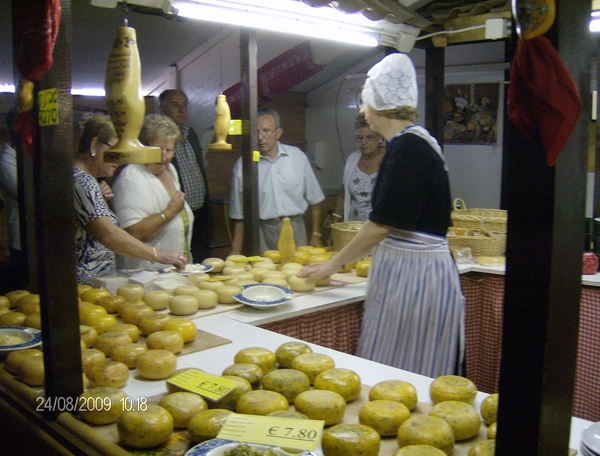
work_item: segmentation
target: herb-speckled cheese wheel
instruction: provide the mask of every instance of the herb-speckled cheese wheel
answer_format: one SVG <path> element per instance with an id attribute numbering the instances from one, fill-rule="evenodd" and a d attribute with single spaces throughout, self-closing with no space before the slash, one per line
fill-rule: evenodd
<path id="1" fill-rule="evenodd" d="M 313 385 L 315 379 L 318 374 L 328 369 L 334 368 L 335 364 L 333 359 L 327 355 L 319 353 L 305 353 L 295 357 L 292 361 L 291 368 L 305 372 Z"/>
<path id="2" fill-rule="evenodd" d="M 463 440 L 468 439 L 477 435 L 481 424 L 481 420 L 475 408 L 469 404 L 459 401 L 444 401 L 434 405 L 429 414 L 429 415 L 441 418 L 449 424 L 453 430 L 456 440 Z"/>
<path id="3" fill-rule="evenodd" d="M 481 416 L 484 422 L 488 425 L 496 422 L 497 420 L 498 405 L 499 395 L 497 392 L 486 397 L 482 402 L 480 408 Z"/>
<path id="4" fill-rule="evenodd" d="M 228 417 L 235 412 L 223 409 L 211 409 L 209 410 L 201 411 L 192 417 L 188 425 L 187 430 L 194 442 L 204 442 L 204 441 L 216 438 Z"/>
<path id="5" fill-rule="evenodd" d="M 497 422 L 493 422 L 495 423 L 490 424 L 487 431 L 487 438 L 490 439 L 496 439 L 497 429 Z"/>
<path id="6" fill-rule="evenodd" d="M 310 389 L 310 381 L 307 375 L 300 371 L 293 369 L 278 369 L 268 373 L 262 378 L 261 383 L 263 390 L 275 391 L 283 395 L 287 399 L 290 404 L 293 403 L 297 395 Z"/>
<path id="7" fill-rule="evenodd" d="M 370 427 L 360 424 L 340 424 L 324 430 L 321 444 L 323 452 L 325 456 L 346 456 L 350 455 L 373 456 L 378 456 L 380 445 L 380 437 L 378 433 Z"/>
<path id="8" fill-rule="evenodd" d="M 77 402 L 79 415 L 85 422 L 98 425 L 104 425 L 116 422 L 123 413 L 123 402 L 127 396 L 120 388 L 104 387 L 95 387 L 81 393 Z"/>
<path id="9" fill-rule="evenodd" d="M 151 349 L 136 358 L 136 369 L 139 375 L 147 379 L 166 379 L 176 368 L 177 358 L 175 354 L 168 350 L 156 349 Z"/>
<path id="10" fill-rule="evenodd" d="M 139 319 L 138 326 L 142 334 L 147 336 L 155 332 L 162 331 L 164 328 L 167 322 L 171 320 L 171 316 L 167 314 L 152 314 L 150 315 L 145 315 Z"/>
<path id="11" fill-rule="evenodd" d="M 105 361 L 107 362 L 90 367 L 86 374 L 88 377 L 91 384 L 95 387 L 112 387 L 119 388 L 125 385 L 129 377 L 129 368 L 124 363 L 117 361 Z"/>
<path id="12" fill-rule="evenodd" d="M 410 445 L 405 447 L 401 448 L 394 453 L 393 456 L 445 456 L 445 453 L 441 450 L 432 446 L 428 445 Z"/>
<path id="13" fill-rule="evenodd" d="M 21 381 L 30 386 L 40 386 L 44 384 L 44 377 L 45 373 L 43 356 L 29 356 L 22 360 L 17 370 L 18 377 Z"/>
<path id="14" fill-rule="evenodd" d="M 378 432 L 380 436 L 385 437 L 396 436 L 400 425 L 411 416 L 409 409 L 403 404 L 395 401 L 385 400 L 377 400 L 366 403 L 359 411 L 359 423 L 369 426 Z"/>
<path id="15" fill-rule="evenodd" d="M 312 353 L 312 349 L 306 344 L 302 342 L 289 342 L 281 345 L 277 348 L 275 354 L 277 363 L 280 367 L 289 368 L 291 367 L 292 360 L 297 356 L 301 354 L 308 353 Z"/>
<path id="16" fill-rule="evenodd" d="M 468 456 L 494 456 L 495 452 L 495 440 L 489 439 L 476 443 L 469 451 Z"/>
<path id="17" fill-rule="evenodd" d="M 433 446 L 443 451 L 448 455 L 452 454 L 455 442 L 454 432 L 448 423 L 440 418 L 429 416 L 414 416 L 403 422 L 398 431 L 397 440 L 400 447 L 418 444 L 425 444 Z"/>
<path id="18" fill-rule="evenodd" d="M 361 380 L 358 374 L 350 369 L 340 368 L 333 368 L 324 371 L 318 374 L 315 379 L 314 384 L 315 389 L 334 391 L 341 395 L 347 403 L 353 401 L 359 397 L 361 390 Z"/>
<path id="19" fill-rule="evenodd" d="M 19 366 L 23 361 L 25 359 L 32 356 L 43 356 L 43 352 L 38 349 L 23 349 L 10 352 L 5 359 L 5 369 L 10 373 L 17 376 Z"/>
<path id="20" fill-rule="evenodd" d="M 167 441 L 171 435 L 174 429 L 173 419 L 170 413 L 164 408 L 154 404 L 147 404 L 144 409 L 128 411 L 123 412 L 117 421 L 117 429 L 120 440 L 124 445 L 136 448 L 152 448 L 161 445 Z"/>
<path id="21" fill-rule="evenodd" d="M 433 380 L 430 386 L 430 397 L 433 403 L 436 404 L 443 401 L 454 400 L 461 401 L 471 405 L 473 404 L 477 393 L 477 387 L 472 381 L 464 377 L 453 375 L 443 375 Z"/>
<path id="22" fill-rule="evenodd" d="M 167 410 L 173 418 L 174 426 L 176 428 L 187 428 L 189 422 L 193 416 L 200 412 L 208 409 L 207 403 L 200 395 L 189 392 L 175 392 L 165 396 L 160 400 L 159 405 Z"/>
<path id="23" fill-rule="evenodd" d="M 245 379 L 241 377 L 230 375 L 224 375 L 221 377 L 238 381 L 239 383 L 236 387 L 225 396 L 220 399 L 216 401 L 208 401 L 209 408 L 214 409 L 225 409 L 235 411 L 236 409 L 237 400 L 244 394 L 253 390 L 252 385 Z"/>
<path id="24" fill-rule="evenodd" d="M 149 350 L 156 349 L 167 350 L 173 353 L 177 353 L 182 350 L 184 343 L 183 335 L 176 331 L 170 331 L 163 330 L 154 332 L 146 338 L 146 344 Z"/>
<path id="25" fill-rule="evenodd" d="M 236 363 L 230 366 L 229 366 L 223 371 L 222 375 L 231 375 L 243 378 L 247 380 L 251 384 L 254 389 L 260 386 L 260 381 L 264 375 L 263 371 L 258 365 L 251 363 Z"/>
<path id="26" fill-rule="evenodd" d="M 137 358 L 141 355 L 147 351 L 147 346 L 137 343 L 127 344 L 121 345 L 114 347 L 111 353 L 111 359 L 114 361 L 118 361 L 124 363 L 127 367 L 131 369 L 135 367 Z"/>
<path id="27" fill-rule="evenodd" d="M 346 408 L 346 402 L 339 394 L 332 391 L 320 390 L 310 390 L 300 393 L 296 398 L 294 404 L 296 411 L 304 414 L 314 420 L 321 420 L 325 421 L 325 425 L 333 425 L 339 423 L 343 418 Z"/>
<path id="28" fill-rule="evenodd" d="M 409 410 L 413 410 L 417 403 L 417 393 L 415 387 L 410 383 L 405 381 L 392 379 L 380 382 L 373 386 L 369 392 L 369 400 L 391 400 L 399 402 L 405 405 Z"/>
<path id="29" fill-rule="evenodd" d="M 250 363 L 258 365 L 262 370 L 264 375 L 272 371 L 276 368 L 276 356 L 271 350 L 261 347 L 250 347 L 239 350 L 234 357 L 234 363 Z"/>
<path id="30" fill-rule="evenodd" d="M 132 324 L 118 324 L 112 327 L 110 332 L 124 332 L 130 336 L 132 342 L 136 342 L 140 336 L 140 330 L 136 325 Z"/>
<path id="31" fill-rule="evenodd" d="M 262 390 L 253 390 L 242 395 L 238 400 L 236 406 L 236 413 L 255 415 L 261 415 L 263 416 L 274 411 L 281 410 L 288 410 L 289 406 L 288 400 L 281 394 L 274 391 Z"/>
<path id="32" fill-rule="evenodd" d="M 106 360 L 106 355 L 102 351 L 95 349 L 86 349 L 82 351 L 82 370 L 85 374 L 92 366 L 104 363 Z"/>
<path id="33" fill-rule="evenodd" d="M 307 416 L 299 412 L 291 410 L 281 410 L 279 411 L 275 411 L 268 414 L 267 416 L 295 419 L 309 419 Z"/>

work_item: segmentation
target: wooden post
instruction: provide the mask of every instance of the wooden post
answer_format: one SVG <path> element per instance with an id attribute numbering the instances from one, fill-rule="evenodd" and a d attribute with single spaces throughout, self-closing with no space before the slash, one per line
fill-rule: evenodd
<path id="1" fill-rule="evenodd" d="M 439 144 L 443 147 L 444 133 L 444 113 L 443 109 L 445 80 L 445 47 L 430 47 L 426 47 L 425 72 L 426 76 L 425 107 L 425 126 L 432 136 L 436 138 Z"/>

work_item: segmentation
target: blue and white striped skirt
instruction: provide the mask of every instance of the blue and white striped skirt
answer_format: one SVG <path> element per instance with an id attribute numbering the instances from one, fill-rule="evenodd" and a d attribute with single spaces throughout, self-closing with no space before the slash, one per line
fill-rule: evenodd
<path id="1" fill-rule="evenodd" d="M 460 373 L 464 351 L 464 327 L 465 301 L 461 288 L 459 274 L 445 238 L 416 232 L 394 230 L 375 248 L 369 273 L 369 279 L 357 356 L 430 377 Z"/>

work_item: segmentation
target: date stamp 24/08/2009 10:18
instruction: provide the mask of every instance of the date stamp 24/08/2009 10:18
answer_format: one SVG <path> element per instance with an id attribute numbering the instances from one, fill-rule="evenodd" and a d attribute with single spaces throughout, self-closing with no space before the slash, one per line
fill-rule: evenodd
<path id="1" fill-rule="evenodd" d="M 125 397 L 119 398 L 118 403 L 114 403 L 110 396 L 106 396 L 88 397 L 84 396 L 74 397 L 64 397 L 60 396 L 52 397 L 40 397 L 36 398 L 37 403 L 36 408 L 36 412 L 49 412 L 53 413 L 70 412 L 74 413 L 81 412 L 106 411 L 110 410 L 115 407 L 120 407 L 124 411 L 145 411 L 148 406 L 148 399 L 142 396 L 137 398 Z"/>

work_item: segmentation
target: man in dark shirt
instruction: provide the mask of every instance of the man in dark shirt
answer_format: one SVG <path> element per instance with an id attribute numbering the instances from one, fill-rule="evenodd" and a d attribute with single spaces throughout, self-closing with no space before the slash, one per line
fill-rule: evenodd
<path id="1" fill-rule="evenodd" d="M 179 174 L 182 190 L 186 194 L 186 199 L 194 214 L 194 220 L 191 245 L 191 251 L 194 262 L 198 263 L 211 256 L 210 251 L 211 230 L 208 205 L 209 199 L 209 193 L 201 146 L 197 134 L 187 123 L 188 117 L 187 96 L 181 90 L 169 89 L 162 92 L 159 97 L 159 108 L 160 112 L 174 120 L 181 129 L 182 139 L 176 146 L 176 152 L 172 162 Z"/>

